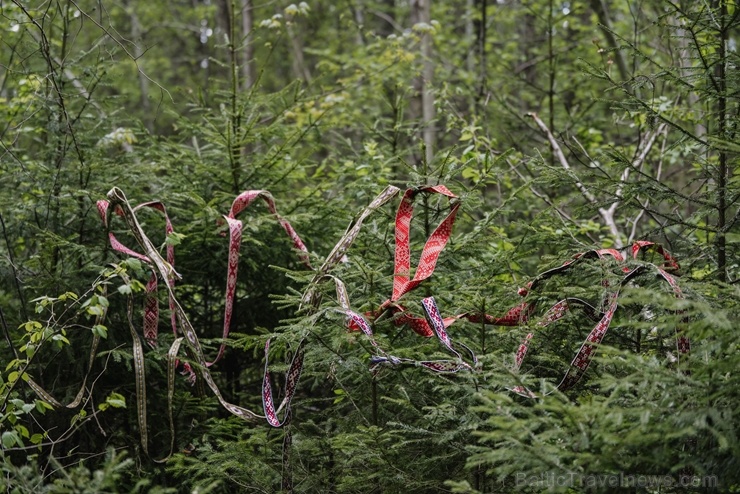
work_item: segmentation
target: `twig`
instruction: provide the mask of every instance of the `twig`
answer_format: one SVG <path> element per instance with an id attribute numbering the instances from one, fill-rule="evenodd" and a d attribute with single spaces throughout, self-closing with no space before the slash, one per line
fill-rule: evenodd
<path id="1" fill-rule="evenodd" d="M 547 194 L 539 191 L 532 184 L 528 185 L 531 192 L 537 197 L 543 200 L 547 205 L 553 209 L 560 215 L 561 219 L 565 220 L 577 226 L 577 222 L 564 210 L 556 205 Z M 512 170 L 523 180 L 527 180 L 525 176 L 519 171 L 517 167 L 507 159 L 507 162 Z M 596 245 L 600 242 L 589 233 L 585 231 L 585 235 Z"/>
<path id="2" fill-rule="evenodd" d="M 536 113 L 532 112 L 527 114 L 529 117 L 533 118 L 540 129 L 545 133 L 547 137 L 553 152 L 564 169 L 572 173 L 572 169 L 567 160 L 560 146 L 550 130 L 546 125 L 539 117 Z M 574 174 L 573 174 L 576 179 L 575 185 L 586 199 L 594 205 L 598 202 L 594 195 L 586 189 L 586 188 Z"/>
<path id="3" fill-rule="evenodd" d="M 71 2 L 81 13 L 84 16 L 92 22 L 122 49 L 127 56 L 134 62 L 138 72 L 160 89 L 161 93 L 167 95 L 171 101 L 175 101 L 169 91 L 159 83 L 153 79 L 140 67 L 138 58 L 131 53 L 129 51 L 124 44 L 120 41 L 99 22 L 96 20 L 83 9 L 73 0 Z"/>
<path id="4" fill-rule="evenodd" d="M 8 258 L 13 274 L 14 282 L 21 305 L 21 313 L 24 320 L 28 321 L 28 315 L 26 312 L 26 303 L 20 283 L 18 271 L 13 256 L 13 250 L 10 244 L 5 223 L 1 212 L 0 214 L 0 225 L 2 228 L 3 235 L 8 253 Z"/>
<path id="5" fill-rule="evenodd" d="M 624 248 L 621 235 L 617 227 L 614 217 L 617 208 L 620 203 L 623 196 L 623 189 L 629 176 L 631 169 L 637 169 L 641 167 L 652 148 L 658 135 L 666 130 L 668 125 L 661 123 L 656 130 L 650 133 L 644 145 L 633 162 L 625 167 L 620 178 L 620 182 L 615 194 L 617 199 L 608 208 L 599 208 L 599 212 L 605 222 L 608 226 L 615 240 L 615 246 L 618 250 Z M 633 232 L 636 223 L 633 223 Z"/>
<path id="6" fill-rule="evenodd" d="M 0 308 L 0 323 L 2 327 L 5 338 L 14 355 L 15 358 L 18 359 L 18 353 L 16 349 L 11 340 L 10 335 L 9 329 L 1 305 Z"/>
<path id="7" fill-rule="evenodd" d="M 627 243 L 630 244 L 635 240 L 637 226 L 639 222 L 644 214 L 650 203 L 650 197 L 648 197 L 643 204 L 641 209 L 632 222 L 632 225 L 629 237 Z M 655 180 L 660 181 L 662 173 L 663 158 L 667 144 L 667 138 L 664 138 L 661 147 L 660 156 L 658 160 L 658 167 L 655 176 Z M 667 137 L 667 125 L 664 131 L 664 137 Z"/>

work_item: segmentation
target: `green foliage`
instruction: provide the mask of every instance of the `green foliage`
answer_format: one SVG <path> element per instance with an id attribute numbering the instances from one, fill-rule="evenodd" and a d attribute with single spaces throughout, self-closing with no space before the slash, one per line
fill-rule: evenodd
<path id="1" fill-rule="evenodd" d="M 0 441 L 7 492 L 467 492 L 611 491 L 613 478 L 635 492 L 738 491 L 737 343 L 739 252 L 737 145 L 737 7 L 735 1 L 689 2 L 508 1 L 434 2 L 426 13 L 419 2 L 386 1 L 258 3 L 247 0 L 106 3 L 57 0 L 44 3 L 2 2 L 0 68 L 0 321 L 4 342 L 0 349 Z M 581 298 L 603 311 L 606 291 L 623 277 L 621 267 L 607 261 L 580 264 L 576 271 L 546 280 L 526 300 L 539 302 L 533 322 L 519 327 L 486 326 L 458 319 L 449 335 L 479 355 L 479 371 L 442 377 L 411 366 L 368 372 L 368 359 L 376 352 L 365 336 L 345 330 L 332 285 L 308 286 L 313 273 L 303 267 L 275 219 L 260 202 L 247 209 L 232 324 L 225 357 L 210 369 L 227 400 L 260 411 L 264 341 L 272 338 L 271 372 L 280 377 L 302 338 L 307 338 L 304 370 L 288 427 L 276 430 L 232 418 L 201 385 L 176 377 L 173 392 L 176 454 L 163 466 L 142 452 L 129 321 L 140 331 L 149 269 L 144 262 L 113 253 L 95 204 L 115 185 L 135 203 L 161 199 L 176 230 L 166 234 L 163 215 L 142 207 L 137 217 L 157 248 L 176 250 L 176 294 L 212 359 L 221 343 L 228 255 L 222 216 L 240 191 L 266 189 L 307 244 L 312 265 L 319 266 L 356 215 L 386 185 L 446 184 L 463 202 L 455 229 L 433 276 L 401 302 L 419 316 L 421 297 L 434 295 L 444 316 L 474 312 L 500 315 L 520 302 L 516 289 L 577 253 L 597 248 L 626 248 L 638 238 L 660 242 L 678 258 L 681 299 L 651 270 L 624 288 L 614 321 L 587 373 L 576 388 L 530 400 L 507 391 L 523 383 L 538 392 L 553 391 L 592 325 L 577 311 L 544 328 L 535 321 L 563 296 Z M 346 284 L 353 311 L 375 311 L 392 293 L 395 202 L 369 216 L 345 261 L 331 273 Z M 159 345 L 144 350 L 150 449 L 153 458 L 165 457 L 169 445 L 167 351 L 172 342 L 167 299 L 160 284 Z M 422 339 L 385 316 L 372 324 L 379 345 L 401 359 L 450 358 L 435 341 Z M 448 199 L 419 198 L 411 228 L 411 251 L 418 253 L 432 229 L 448 212 Z M 679 481 L 686 474 L 699 485 L 625 485 L 633 474 Z M 140 248 L 113 211 L 109 213 L 110 232 L 134 251 Z M 677 362 L 675 330 L 682 327 L 693 343 L 691 355 Z M 513 369 L 513 353 L 529 332 L 535 333 L 522 369 Z M 302 299 L 309 287 L 321 294 L 318 310 L 308 313 Z M 664 262 L 655 251 L 627 265 Z"/>
<path id="2" fill-rule="evenodd" d="M 0 481 L 0 485 L 6 492 L 14 494 L 37 493 L 72 494 L 127 493 L 133 494 L 137 493 L 164 494 L 177 492 L 177 489 L 151 485 L 151 481 L 143 479 L 130 483 L 134 462 L 123 453 L 117 453 L 111 450 L 106 453 L 100 468 L 92 471 L 81 462 L 75 466 L 66 466 L 52 458 L 47 467 L 51 473 L 43 476 L 38 469 L 37 458 L 33 457 L 26 463 L 20 466 L 15 466 L 4 456 L 3 477 Z M 122 487 L 127 484 L 131 487 Z"/>

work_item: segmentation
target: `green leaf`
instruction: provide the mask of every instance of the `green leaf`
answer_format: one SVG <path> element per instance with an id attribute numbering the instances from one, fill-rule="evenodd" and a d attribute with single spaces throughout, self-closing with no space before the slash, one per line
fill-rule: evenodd
<path id="1" fill-rule="evenodd" d="M 35 400 L 35 406 L 36 410 L 42 414 L 43 414 L 48 410 L 53 410 L 53 406 L 50 404 L 42 400 Z"/>
<path id="2" fill-rule="evenodd" d="M 106 399 L 107 404 L 114 408 L 125 408 L 126 404 L 125 397 L 118 393 L 112 392 Z"/>
<path id="3" fill-rule="evenodd" d="M 83 409 L 81 409 L 77 414 L 72 417 L 71 422 L 71 426 L 73 426 L 83 419 L 87 416 L 87 412 Z"/>
<path id="4" fill-rule="evenodd" d="M 91 305 L 91 306 L 87 308 L 87 313 L 91 315 L 98 316 L 102 316 L 104 313 L 103 307 L 95 305 Z"/>
<path id="5" fill-rule="evenodd" d="M 28 321 L 23 325 L 26 332 L 31 332 L 38 329 L 42 328 L 42 324 L 40 322 L 36 321 Z"/>
<path id="6" fill-rule="evenodd" d="M 135 258 L 130 258 L 120 263 L 123 265 L 137 273 L 142 271 L 142 265 L 141 261 Z"/>
<path id="7" fill-rule="evenodd" d="M 173 232 L 166 236 L 165 244 L 171 246 L 175 246 L 179 245 L 186 236 L 186 235 L 179 233 Z"/>
<path id="8" fill-rule="evenodd" d="M 129 284 L 125 284 L 117 287 L 117 291 L 122 295 L 128 295 L 132 293 L 132 290 L 130 285 Z"/>
<path id="9" fill-rule="evenodd" d="M 11 448 L 17 444 L 20 444 L 20 439 L 16 431 L 6 431 L 2 433 L 0 441 L 4 448 Z"/>
<path id="10" fill-rule="evenodd" d="M 99 325 L 94 325 L 91 329 L 94 335 L 96 335 L 104 339 L 107 339 L 108 334 L 108 330 L 106 326 L 105 325 L 97 324 Z"/>
<path id="11" fill-rule="evenodd" d="M 471 179 L 472 180 L 476 182 L 480 180 L 480 172 L 477 170 L 471 167 L 467 167 L 462 170 L 461 174 L 463 178 Z"/>
<path id="12" fill-rule="evenodd" d="M 77 300 L 78 296 L 73 292 L 65 292 L 65 293 L 59 296 L 59 300 L 64 301 L 68 300 L 66 299 Z"/>
<path id="13" fill-rule="evenodd" d="M 30 434 L 28 430 L 25 426 L 19 424 L 15 427 L 18 432 L 20 433 L 21 437 L 28 438 L 30 437 Z"/>

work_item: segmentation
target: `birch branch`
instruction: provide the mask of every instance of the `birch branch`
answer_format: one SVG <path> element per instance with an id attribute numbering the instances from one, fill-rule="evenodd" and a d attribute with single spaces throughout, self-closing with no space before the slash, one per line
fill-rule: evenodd
<path id="1" fill-rule="evenodd" d="M 94 100 L 84 84 L 70 69 L 66 67 L 63 61 L 58 57 L 48 52 L 51 59 L 59 68 L 66 79 L 68 79 L 78 92 L 80 96 L 97 110 L 101 119 L 106 119 L 106 113 L 98 103 Z M 25 30 L 40 46 L 45 42 L 42 38 L 42 35 L 37 33 L 30 29 Z"/>
<path id="2" fill-rule="evenodd" d="M 650 197 L 648 196 L 643 204 L 641 209 L 632 222 L 632 225 L 627 244 L 633 243 L 636 233 L 637 225 L 645 212 L 650 203 Z M 658 161 L 658 167 L 656 173 L 655 180 L 660 181 L 662 173 L 663 158 L 667 144 L 667 139 L 664 139 L 661 148 L 660 157 Z M 666 125 L 665 129 L 660 129 L 656 131 L 655 136 L 661 133 L 666 133 L 663 135 L 667 135 L 667 127 L 666 123 L 661 125 Z M 642 166 L 647 155 L 647 153 L 640 153 L 643 158 L 640 166 Z"/>
<path id="3" fill-rule="evenodd" d="M 553 152 L 564 169 L 572 173 L 576 179 L 575 185 L 586 199 L 593 204 L 597 204 L 597 200 L 595 197 L 577 178 L 568 162 L 562 149 L 548 127 L 539 117 L 536 113 L 527 113 L 535 122 L 541 130 L 547 137 Z"/>
<path id="4" fill-rule="evenodd" d="M 639 151 L 636 157 L 630 165 L 625 166 L 620 179 L 620 183 L 615 193 L 617 199 L 607 208 L 599 208 L 599 212 L 605 222 L 609 227 L 610 231 L 615 239 L 615 246 L 618 250 L 624 248 L 621 235 L 618 230 L 614 217 L 617 208 L 620 203 L 623 196 L 623 190 L 629 176 L 631 169 L 638 169 L 643 165 L 647 156 L 652 149 L 658 135 L 664 132 L 668 126 L 662 122 L 653 132 L 649 133 L 647 139 L 643 141 L 644 145 L 638 147 Z M 639 215 L 635 221 L 639 220 Z M 633 233 L 635 224 L 633 223 Z"/>
<path id="5" fill-rule="evenodd" d="M 563 222 L 568 222 L 574 225 L 577 225 L 577 221 L 572 218 L 568 213 L 561 208 L 557 206 L 547 194 L 539 191 L 531 184 L 527 186 L 533 194 L 544 202 L 550 207 L 557 212 Z M 518 175 L 520 179 L 527 181 L 527 179 L 516 166 L 507 159 L 507 163 L 509 164 L 511 170 Z M 585 232 L 585 236 L 589 238 L 594 244 L 599 244 L 598 240 L 589 233 Z"/>
<path id="6" fill-rule="evenodd" d="M 645 161 L 647 156 L 652 149 L 657 138 L 657 137 L 667 129 L 667 125 L 665 123 L 661 123 L 656 130 L 648 134 L 648 138 L 644 141 L 644 145 L 642 145 L 637 156 L 630 165 L 625 167 L 620 178 L 620 183 L 615 194 L 614 195 L 619 199 L 610 205 L 609 212 L 613 214 L 617 207 L 623 195 L 623 189 L 629 176 L 631 169 L 637 169 L 642 167 Z"/>

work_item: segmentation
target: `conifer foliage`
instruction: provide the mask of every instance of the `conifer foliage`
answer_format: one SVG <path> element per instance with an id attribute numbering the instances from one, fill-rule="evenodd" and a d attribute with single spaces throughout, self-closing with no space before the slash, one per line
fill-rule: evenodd
<path id="1" fill-rule="evenodd" d="M 0 486 L 11 493 L 118 492 L 375 492 L 733 492 L 740 489 L 738 345 L 740 250 L 737 39 L 740 16 L 735 0 L 631 2 L 529 0 L 290 2 L 223 0 L 180 2 L 0 1 L 0 363 Z"/>

